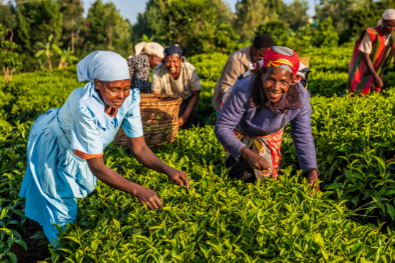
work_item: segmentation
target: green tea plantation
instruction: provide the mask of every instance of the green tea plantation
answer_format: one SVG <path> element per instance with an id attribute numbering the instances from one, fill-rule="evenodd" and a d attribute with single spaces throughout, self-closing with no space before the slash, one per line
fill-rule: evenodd
<path id="1" fill-rule="evenodd" d="M 164 204 L 162 209 L 153 211 L 141 206 L 136 198 L 99 182 L 95 191 L 86 198 L 78 200 L 78 220 L 62 230 L 56 247 L 48 244 L 40 228 L 24 215 L 24 199 L 18 196 L 26 165 L 26 143 L 31 125 L 38 115 L 52 108 L 60 107 L 72 90 L 82 86 L 77 80 L 74 67 L 50 72 L 18 74 L 10 84 L 0 78 L 0 262 L 26 262 L 29 253 L 45 250 L 38 262 L 246 262 L 395 262 L 395 202 L 395 178 L 391 163 L 384 163 L 395 154 L 395 107 L 393 101 L 395 94 L 395 74 L 391 70 L 385 74 L 386 85 L 384 92 L 364 98 L 340 97 L 344 90 L 352 47 L 346 46 L 332 49 L 306 49 L 301 56 L 311 56 L 309 88 L 313 110 L 312 127 L 316 145 L 322 192 L 312 195 L 306 179 L 299 169 L 289 127 L 287 126 L 282 147 L 283 161 L 279 180 L 268 180 L 251 184 L 228 180 L 223 149 L 214 135 L 215 115 L 210 103 L 214 87 L 228 56 L 217 53 L 187 58 L 197 69 L 204 87 L 198 106 L 199 127 L 180 132 L 175 142 L 153 150 L 159 157 L 171 166 L 186 172 L 192 182 L 189 190 L 176 186 L 163 175 L 143 167 L 131 154 L 113 144 L 106 148 L 104 158 L 107 165 L 125 177 L 157 192 Z"/>

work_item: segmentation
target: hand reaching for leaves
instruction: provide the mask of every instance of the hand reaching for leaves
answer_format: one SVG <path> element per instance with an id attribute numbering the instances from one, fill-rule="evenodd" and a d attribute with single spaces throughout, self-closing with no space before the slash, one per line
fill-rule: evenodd
<path id="1" fill-rule="evenodd" d="M 308 178 L 307 178 L 310 185 L 313 186 L 315 185 L 318 180 L 319 182 L 318 174 L 317 170 L 311 170 L 309 171 L 308 172 Z M 314 189 L 315 189 L 316 192 L 320 191 L 320 187 L 319 184 L 317 184 Z M 312 194 L 313 196 L 313 193 Z"/>
<path id="2" fill-rule="evenodd" d="M 142 187 L 144 186 L 139 186 L 139 188 L 137 190 L 135 195 L 138 199 L 142 205 L 146 204 L 148 208 L 153 209 L 158 209 L 162 207 L 162 203 L 155 191 L 152 190 L 148 188 Z"/>
<path id="3" fill-rule="evenodd" d="M 189 189 L 189 181 L 185 173 L 186 172 L 180 171 L 172 168 L 171 167 L 167 173 L 166 173 L 171 180 L 175 182 L 176 182 L 176 184 L 180 186 L 184 186 L 184 182 L 185 184 L 187 189 Z"/>

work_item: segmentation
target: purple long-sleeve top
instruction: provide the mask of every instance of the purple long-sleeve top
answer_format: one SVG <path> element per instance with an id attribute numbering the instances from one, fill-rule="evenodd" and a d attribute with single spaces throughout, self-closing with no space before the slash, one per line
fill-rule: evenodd
<path id="1" fill-rule="evenodd" d="M 215 135 L 219 141 L 230 154 L 236 158 L 240 157 L 241 149 L 246 146 L 234 135 L 233 131 L 249 136 L 264 136 L 277 132 L 280 128 L 284 114 L 276 114 L 270 109 L 254 107 L 250 102 L 251 92 L 250 86 L 254 76 L 253 75 L 246 78 L 239 80 L 235 83 L 231 92 L 223 106 L 218 117 L 215 128 Z M 316 154 L 314 140 L 311 127 L 311 114 L 312 108 L 310 104 L 310 94 L 299 82 L 298 85 L 302 106 L 297 109 L 290 109 L 287 114 L 284 126 L 292 120 L 292 134 L 298 160 L 303 172 L 317 168 Z"/>

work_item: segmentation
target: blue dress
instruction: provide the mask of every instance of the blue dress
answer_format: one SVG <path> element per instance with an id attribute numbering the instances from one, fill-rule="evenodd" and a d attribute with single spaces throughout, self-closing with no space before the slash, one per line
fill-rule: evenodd
<path id="1" fill-rule="evenodd" d="M 143 136 L 142 126 L 139 105 L 140 98 L 138 89 L 131 90 L 129 95 L 114 117 L 109 117 L 104 110 L 104 105 L 97 92 L 92 81 L 85 86 L 74 90 L 61 108 L 57 109 L 52 109 L 38 117 L 31 129 L 29 136 L 27 148 L 27 167 L 19 196 L 26 198 L 25 212 L 26 216 L 36 221 L 42 226 L 47 237 L 52 244 L 57 238 L 58 230 L 51 224 L 57 224 L 63 228 L 69 223 L 75 222 L 77 215 L 77 205 L 76 198 L 84 198 L 95 189 L 97 179 L 91 172 L 86 161 L 86 156 L 99 156 L 103 154 L 103 149 L 112 142 L 121 125 L 128 137 L 134 138 Z"/>

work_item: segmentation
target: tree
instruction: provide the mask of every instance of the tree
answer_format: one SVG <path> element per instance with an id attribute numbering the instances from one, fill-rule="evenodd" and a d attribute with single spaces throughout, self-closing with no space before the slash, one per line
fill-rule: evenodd
<path id="1" fill-rule="evenodd" d="M 52 53 L 52 43 L 53 35 L 50 35 L 48 38 L 48 42 L 45 43 L 39 42 L 36 43 L 37 47 L 41 49 L 35 54 L 35 58 L 44 57 L 47 61 L 48 68 L 51 72 L 52 68 L 52 63 L 51 59 Z"/>
<path id="2" fill-rule="evenodd" d="M 69 46 L 67 49 L 62 49 L 58 46 L 55 44 L 53 44 L 52 47 L 58 54 L 60 57 L 58 68 L 62 68 L 66 67 L 76 61 L 79 61 L 77 60 L 79 59 L 72 55 L 72 51 Z"/>
<path id="3" fill-rule="evenodd" d="M 1 23 L 0 25 L 0 64 L 2 68 L 5 75 L 5 81 L 8 82 L 12 81 L 12 76 L 16 69 L 20 68 L 21 64 L 19 57 L 19 53 L 18 55 L 14 50 L 19 47 L 12 41 L 11 37 L 10 40 L 6 40 L 5 38 L 8 32 L 6 31 L 8 31 Z"/>
<path id="4" fill-rule="evenodd" d="M 292 30 L 296 31 L 303 26 L 307 26 L 309 19 L 307 12 L 309 8 L 308 2 L 305 0 L 294 0 L 294 2 L 293 2 L 288 5 L 284 4 L 284 13 L 280 18 L 280 20 L 286 23 Z"/>
<path id="5" fill-rule="evenodd" d="M 19 46 L 18 50 L 22 55 L 25 67 L 29 70 L 33 70 L 37 68 L 37 61 L 33 58 L 37 51 L 36 42 L 46 42 L 49 36 L 53 34 L 53 42 L 57 44 L 60 39 L 62 31 L 62 15 L 59 11 L 59 7 L 55 0 L 45 0 L 41 1 L 24 3 L 17 3 L 17 13 L 16 11 L 18 25 L 16 31 L 16 36 L 15 40 Z"/>
<path id="6" fill-rule="evenodd" d="M 279 20 L 279 14 L 284 13 L 282 8 L 283 4 L 281 0 L 239 0 L 236 5 L 236 9 L 234 26 L 237 33 L 240 35 L 241 41 L 246 42 L 252 42 L 256 32 L 258 31 L 259 26 L 265 24 L 271 20 Z"/>
<path id="7" fill-rule="evenodd" d="M 14 7 L 10 2 L 7 4 L 3 4 L 3 0 L 0 0 L 0 24 L 1 24 L 6 28 L 14 30 L 16 26 L 16 17 L 15 13 L 16 11 Z"/>
<path id="8" fill-rule="evenodd" d="M 370 9 L 370 0 L 320 0 L 320 5 L 316 5 L 316 18 L 320 21 L 324 21 L 326 18 L 331 17 L 333 21 L 334 29 L 339 33 L 347 29 L 347 20 L 353 12 L 354 10 L 359 9 Z"/>
<path id="9" fill-rule="evenodd" d="M 282 22 L 278 20 L 272 20 L 263 25 L 260 26 L 257 32 L 257 34 L 266 34 L 270 35 L 273 39 L 275 43 L 275 45 L 281 46 L 285 45 L 285 44 L 287 40 L 287 26 Z"/>
<path id="10" fill-rule="evenodd" d="M 110 3 L 103 4 L 101 0 L 97 0 L 89 9 L 86 24 L 86 30 L 84 38 L 84 53 L 89 53 L 98 49 L 115 51 L 125 56 L 129 54 L 129 43 L 131 42 L 130 27 L 130 23 L 120 15 L 114 4 L 110 2 Z"/>
<path id="11" fill-rule="evenodd" d="M 59 11 L 63 14 L 63 21 L 62 36 L 63 46 L 66 47 L 66 46 L 70 47 L 74 55 L 75 49 L 75 44 L 78 39 L 78 35 L 77 33 L 83 24 L 83 19 L 82 15 L 84 11 L 83 5 L 81 0 L 58 0 L 59 7 Z"/>
<path id="12" fill-rule="evenodd" d="M 337 46 L 338 44 L 339 38 L 337 33 L 333 25 L 333 21 L 331 17 L 328 17 L 328 18 L 318 25 L 317 29 L 312 32 L 312 42 L 314 46 L 319 47 L 328 47 Z"/>
<path id="13" fill-rule="evenodd" d="M 179 44 L 183 49 L 185 55 L 189 55 L 212 52 L 218 51 L 228 53 L 235 51 L 238 37 L 233 30 L 230 24 L 225 22 L 230 19 L 222 9 L 225 5 L 219 1 L 201 0 L 175 0 L 171 1 L 157 0 L 148 0 L 145 12 L 138 15 L 137 22 L 133 27 L 134 39 L 139 40 L 145 34 L 148 38 L 153 37 L 155 41 L 161 43 L 165 46 L 172 44 Z"/>

